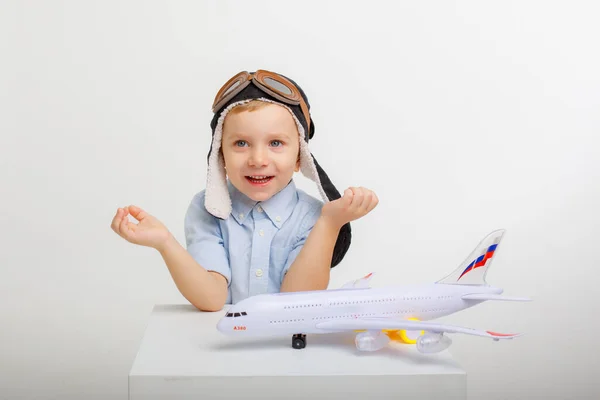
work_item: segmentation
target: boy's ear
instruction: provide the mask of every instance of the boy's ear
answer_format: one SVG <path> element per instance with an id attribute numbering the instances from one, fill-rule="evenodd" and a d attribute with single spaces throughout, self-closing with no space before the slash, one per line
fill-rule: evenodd
<path id="1" fill-rule="evenodd" d="M 300 152 L 299 150 L 296 164 L 294 171 L 296 172 L 299 172 L 300 168 Z"/>
<path id="2" fill-rule="evenodd" d="M 226 171 L 227 170 L 224 155 L 221 147 L 219 150 L 219 156 L 223 165 L 223 169 Z"/>

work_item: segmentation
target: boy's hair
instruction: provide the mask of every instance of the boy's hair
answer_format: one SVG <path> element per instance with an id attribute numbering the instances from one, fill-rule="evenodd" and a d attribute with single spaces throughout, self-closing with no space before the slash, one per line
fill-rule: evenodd
<path id="1" fill-rule="evenodd" d="M 251 112 L 265 107 L 270 104 L 270 103 L 258 100 L 250 100 L 252 101 L 246 103 L 240 104 L 236 106 L 229 111 L 229 114 L 238 114 L 245 111 Z"/>

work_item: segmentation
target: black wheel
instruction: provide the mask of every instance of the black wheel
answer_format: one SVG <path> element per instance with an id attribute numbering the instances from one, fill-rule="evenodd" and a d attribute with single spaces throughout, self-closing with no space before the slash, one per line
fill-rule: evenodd
<path id="1" fill-rule="evenodd" d="M 296 349 L 302 349 L 306 347 L 306 336 L 301 334 L 296 334 L 293 336 L 292 343 L 292 347 Z"/>

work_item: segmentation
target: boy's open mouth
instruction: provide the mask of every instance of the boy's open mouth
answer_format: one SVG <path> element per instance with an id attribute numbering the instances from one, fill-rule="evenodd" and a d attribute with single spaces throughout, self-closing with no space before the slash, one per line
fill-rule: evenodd
<path id="1" fill-rule="evenodd" d="M 246 178 L 251 184 L 256 185 L 265 185 L 271 181 L 274 177 L 273 176 L 259 175 L 255 175 L 251 176 L 246 176 Z"/>

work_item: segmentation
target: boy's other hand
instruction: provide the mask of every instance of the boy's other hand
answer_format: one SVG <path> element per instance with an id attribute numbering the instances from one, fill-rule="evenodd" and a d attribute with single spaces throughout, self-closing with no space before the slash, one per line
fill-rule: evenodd
<path id="1" fill-rule="evenodd" d="M 130 206 L 118 209 L 112 221 L 111 228 L 123 238 L 131 243 L 154 248 L 158 250 L 167 242 L 171 235 L 169 231 L 158 219 L 136 206 Z M 139 223 L 130 222 L 127 215 L 132 215 Z"/>
<path id="2" fill-rule="evenodd" d="M 360 218 L 367 214 L 375 208 L 379 201 L 375 193 L 368 189 L 361 187 L 352 187 L 345 190 L 341 198 L 327 203 L 323 207 L 321 213 L 321 217 L 330 222 L 338 229 L 347 223 Z"/>

